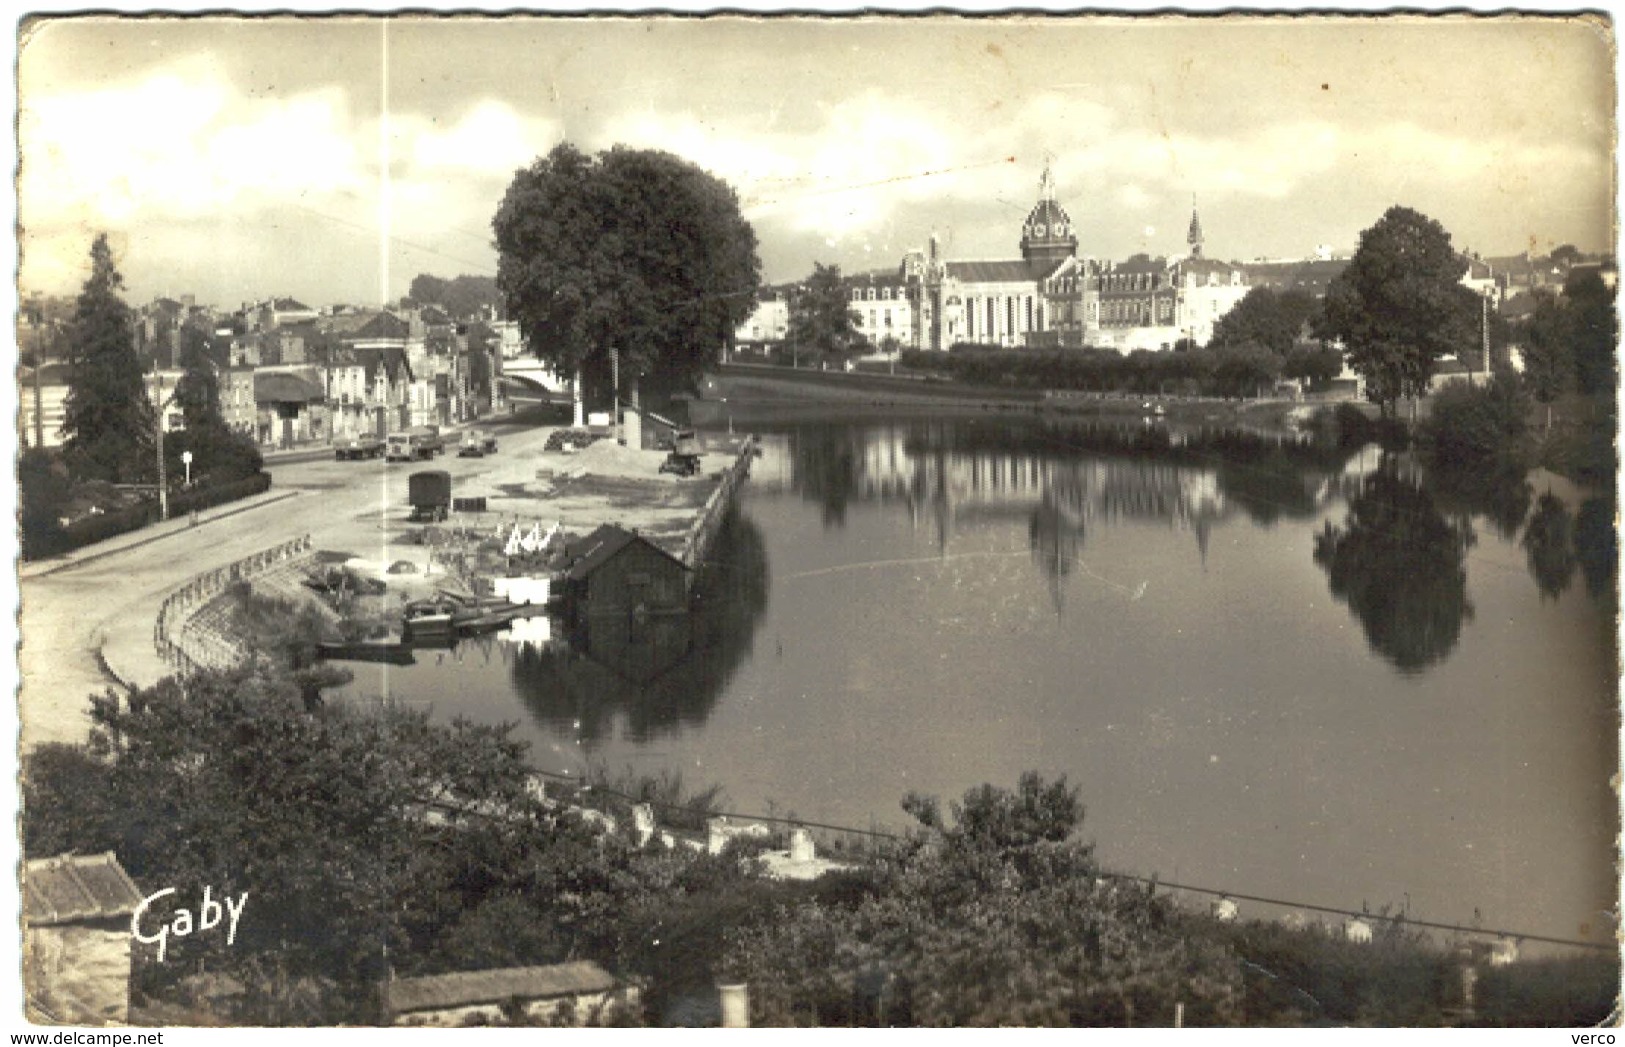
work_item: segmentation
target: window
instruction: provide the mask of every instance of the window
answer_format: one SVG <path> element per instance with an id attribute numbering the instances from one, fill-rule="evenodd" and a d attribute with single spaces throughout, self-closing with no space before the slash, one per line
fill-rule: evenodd
<path id="1" fill-rule="evenodd" d="M 892 299 L 892 288 L 887 287 L 882 288 L 881 295 L 882 300 L 888 301 Z"/>
<path id="2" fill-rule="evenodd" d="M 872 301 L 876 300 L 876 289 L 872 286 L 867 289 L 867 300 Z"/>

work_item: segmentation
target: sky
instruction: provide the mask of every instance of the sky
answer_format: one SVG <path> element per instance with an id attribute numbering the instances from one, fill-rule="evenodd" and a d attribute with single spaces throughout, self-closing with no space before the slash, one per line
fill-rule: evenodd
<path id="1" fill-rule="evenodd" d="M 403 296 L 417 273 L 495 275 L 490 222 L 514 173 L 565 139 L 590 152 L 619 143 L 676 152 L 732 184 L 757 235 L 765 280 L 797 280 L 822 261 L 853 271 L 890 268 L 936 233 L 949 259 L 1019 258 L 1019 233 L 1046 162 L 1088 257 L 1183 253 L 1193 203 L 1199 208 L 1209 256 L 1234 259 L 1307 257 L 1322 245 L 1345 254 L 1390 205 L 1405 204 L 1441 221 L 1458 247 L 1492 256 L 1571 243 L 1586 251 L 1613 250 L 1615 73 L 1609 36 L 1595 21 L 1544 17 L 1232 17 L 598 18 L 474 17 L 226 18 L 50 17 L 25 25 L 18 46 L 20 289 L 73 294 L 86 276 L 92 236 L 108 233 L 132 302 L 186 294 L 223 307 L 288 294 L 310 305 L 376 304 Z"/>

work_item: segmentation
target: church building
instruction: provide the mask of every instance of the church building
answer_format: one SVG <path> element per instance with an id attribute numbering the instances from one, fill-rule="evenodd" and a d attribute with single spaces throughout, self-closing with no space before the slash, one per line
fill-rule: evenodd
<path id="1" fill-rule="evenodd" d="M 859 333 L 874 347 L 889 346 L 942 352 L 962 343 L 1009 348 L 1111 348 L 1120 352 L 1172 350 L 1183 341 L 1203 346 L 1211 339 L 1215 323 L 1250 291 L 1251 282 L 1242 266 L 1206 257 L 1202 226 L 1194 205 L 1184 254 L 1166 258 L 1139 254 L 1122 261 L 1106 261 L 1079 254 L 1078 228 L 1056 198 L 1051 172 L 1047 164 L 1040 179 L 1038 198 L 1020 228 L 1018 259 L 946 260 L 934 233 L 927 248 L 908 251 L 898 268 L 845 277 Z M 741 345 L 781 342 L 788 329 L 788 301 L 783 289 L 765 290 L 754 314 L 735 333 Z"/>
<path id="2" fill-rule="evenodd" d="M 910 251 L 900 269 L 916 304 L 911 348 L 945 351 L 959 342 L 1014 347 L 1097 347 L 1129 352 L 1140 349 L 1170 350 L 1183 340 L 1204 345 L 1211 337 L 1215 322 L 1248 293 L 1247 273 L 1237 265 L 1205 257 L 1201 222 L 1194 208 L 1184 256 L 1157 259 L 1141 253 L 1119 263 L 1079 255 L 1076 227 L 1055 198 L 1052 176 L 1047 166 L 1040 181 L 1039 198 L 1022 225 L 1019 260 L 946 261 L 934 236 L 927 251 Z"/>

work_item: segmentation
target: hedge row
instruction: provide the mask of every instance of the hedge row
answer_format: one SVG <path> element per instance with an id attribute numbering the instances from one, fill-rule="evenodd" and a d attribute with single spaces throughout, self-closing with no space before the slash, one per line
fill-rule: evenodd
<path id="1" fill-rule="evenodd" d="M 145 526 L 158 520 L 159 506 L 155 499 L 128 508 L 90 516 L 65 527 L 52 523 L 43 532 L 24 536 L 24 548 L 28 559 L 65 553 Z M 261 472 L 240 480 L 172 494 L 168 502 L 171 518 L 198 510 L 210 508 L 265 492 L 271 485 L 270 473 Z"/>

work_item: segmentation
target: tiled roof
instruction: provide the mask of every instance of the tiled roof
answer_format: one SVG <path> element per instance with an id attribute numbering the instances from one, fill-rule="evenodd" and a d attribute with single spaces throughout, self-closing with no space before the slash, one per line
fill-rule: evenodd
<path id="1" fill-rule="evenodd" d="M 945 263 L 947 273 L 951 277 L 965 283 L 1033 283 L 1043 274 L 1035 271 L 1025 260 L 1003 260 L 999 261 L 950 261 Z"/>
<path id="2" fill-rule="evenodd" d="M 1153 258 L 1143 254 L 1137 254 L 1121 262 L 1116 263 L 1109 272 L 1118 273 L 1142 273 L 1153 272 L 1158 273 L 1166 271 L 1169 266 L 1164 258 Z"/>
<path id="3" fill-rule="evenodd" d="M 843 282 L 849 285 L 866 286 L 902 286 L 906 282 L 903 276 L 895 269 L 885 269 L 853 274 L 845 277 Z"/>
<path id="4" fill-rule="evenodd" d="M 91 856 L 68 855 L 24 862 L 22 882 L 22 908 L 25 921 L 34 926 L 123 917 L 133 914 L 144 897 L 112 853 Z"/>
<path id="5" fill-rule="evenodd" d="M 545 999 L 609 991 L 617 985 L 615 979 L 597 964 L 589 961 L 577 961 L 555 965 L 496 969 L 398 979 L 385 983 L 389 1010 L 395 1014 L 503 1002 L 517 997 L 523 1000 Z"/>
<path id="6" fill-rule="evenodd" d="M 1298 262 L 1245 263 L 1240 267 L 1248 274 L 1251 284 L 1287 289 L 1306 289 L 1323 291 L 1350 263 L 1350 259 L 1318 259 Z"/>
<path id="7" fill-rule="evenodd" d="M 1189 258 L 1181 262 L 1180 266 L 1184 272 L 1198 274 L 1216 273 L 1227 274 L 1241 267 L 1231 263 L 1215 259 L 1196 257 L 1198 258 Z"/>
<path id="8" fill-rule="evenodd" d="M 318 401 L 324 398 L 321 389 L 298 376 L 284 372 L 256 372 L 254 379 L 254 392 L 256 403 L 280 402 L 287 403 Z"/>
<path id="9" fill-rule="evenodd" d="M 409 326 L 406 322 L 387 312 L 375 310 L 367 310 L 340 314 L 319 318 L 319 328 L 339 336 L 385 335 L 391 337 L 404 336 Z"/>
<path id="10" fill-rule="evenodd" d="M 674 556 L 638 535 L 612 524 L 603 524 L 571 547 L 572 561 L 566 574 L 573 581 L 581 581 L 627 546 L 634 542 L 643 542 L 686 570 L 686 566 Z"/>

